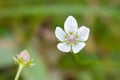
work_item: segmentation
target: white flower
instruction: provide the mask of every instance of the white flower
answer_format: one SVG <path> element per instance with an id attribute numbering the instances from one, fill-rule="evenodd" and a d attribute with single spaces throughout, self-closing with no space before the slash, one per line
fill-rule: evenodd
<path id="1" fill-rule="evenodd" d="M 57 38 L 57 39 L 61 41 L 62 42 L 58 44 L 57 47 L 60 51 L 64 52 L 68 52 L 73 51 L 73 53 L 77 53 L 82 49 L 83 49 L 86 44 L 85 43 L 85 42 L 88 38 L 90 30 L 88 30 L 90 29 L 84 26 L 81 26 L 79 29 L 78 26 L 76 19 L 72 16 L 69 16 L 66 20 L 64 24 L 64 30 L 66 31 L 63 31 L 63 29 L 59 27 L 56 27 L 55 34 Z"/>

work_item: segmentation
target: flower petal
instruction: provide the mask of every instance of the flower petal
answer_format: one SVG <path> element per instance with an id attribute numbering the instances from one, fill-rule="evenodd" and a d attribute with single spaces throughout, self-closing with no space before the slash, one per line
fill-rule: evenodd
<path id="1" fill-rule="evenodd" d="M 75 33 L 77 30 L 78 25 L 76 20 L 73 16 L 69 16 L 66 20 L 64 24 L 64 28 L 67 33 L 70 34 Z"/>
<path id="2" fill-rule="evenodd" d="M 77 33 L 78 39 L 78 40 L 82 41 L 86 41 L 88 39 L 89 33 L 90 32 L 89 28 L 88 28 L 84 26 L 83 26 L 79 28 Z"/>
<path id="3" fill-rule="evenodd" d="M 58 40 L 59 39 L 60 41 L 64 41 L 65 39 L 66 34 L 60 27 L 56 27 L 55 34 Z"/>
<path id="4" fill-rule="evenodd" d="M 72 45 L 72 47 L 73 53 L 77 53 L 81 50 L 83 49 L 86 44 L 83 42 L 77 42 L 77 43 Z"/>
<path id="5" fill-rule="evenodd" d="M 69 52 L 71 50 L 71 46 L 65 42 L 63 43 L 59 43 L 57 46 L 58 49 L 63 52 Z"/>
<path id="6" fill-rule="evenodd" d="M 19 56 L 19 58 L 23 58 L 24 60 L 24 62 L 28 62 L 30 59 L 30 55 L 27 50 L 25 50 L 21 52 Z"/>

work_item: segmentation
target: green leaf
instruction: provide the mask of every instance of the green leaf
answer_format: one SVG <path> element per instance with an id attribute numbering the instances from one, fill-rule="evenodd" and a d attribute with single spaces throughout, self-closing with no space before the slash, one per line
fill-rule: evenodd
<path id="1" fill-rule="evenodd" d="M 29 48 L 27 49 L 31 56 L 31 58 L 32 58 L 35 60 L 32 62 L 36 65 L 28 67 L 27 66 L 24 70 L 23 68 L 23 76 L 25 79 L 26 80 L 48 80 L 46 76 L 48 76 L 45 66 L 42 59 L 41 60 L 40 55 L 37 54 L 36 50 L 32 48 Z"/>
<path id="2" fill-rule="evenodd" d="M 42 5 L 38 6 L 26 6 L 12 7 L 8 7 L 4 9 L 4 8 L 0 10 L 0 17 L 1 17 L 5 18 L 3 17 L 19 16 L 26 16 L 31 15 L 29 16 L 34 15 L 34 16 L 36 15 L 40 15 L 38 16 L 43 15 L 51 15 L 66 14 L 68 15 L 72 14 L 76 14 L 76 15 L 88 13 L 88 14 L 91 13 L 95 15 L 103 16 L 112 17 L 118 20 L 120 20 L 120 18 L 119 13 L 120 13 L 119 9 L 111 7 L 102 6 L 98 7 L 94 7 L 83 5 L 64 5 L 60 4 L 62 5 L 56 5 L 48 6 L 44 5 L 40 6 Z"/>

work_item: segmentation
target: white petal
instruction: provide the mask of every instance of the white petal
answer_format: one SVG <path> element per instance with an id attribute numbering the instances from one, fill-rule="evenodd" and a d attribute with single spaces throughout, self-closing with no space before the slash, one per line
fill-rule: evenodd
<path id="1" fill-rule="evenodd" d="M 64 41 L 65 39 L 66 34 L 60 27 L 56 27 L 55 34 L 58 40 L 59 39 L 60 41 Z"/>
<path id="2" fill-rule="evenodd" d="M 78 40 L 82 41 L 86 41 L 88 39 L 90 30 L 88 30 L 90 29 L 84 26 L 83 26 L 79 28 L 77 33 L 78 37 Z"/>
<path id="3" fill-rule="evenodd" d="M 72 47 L 73 53 L 77 53 L 81 50 L 83 49 L 86 44 L 83 42 L 77 42 L 77 43 L 72 45 Z"/>
<path id="4" fill-rule="evenodd" d="M 63 52 L 69 52 L 71 50 L 71 46 L 65 42 L 63 43 L 59 43 L 57 46 L 58 49 Z"/>
<path id="5" fill-rule="evenodd" d="M 65 30 L 68 34 L 75 33 L 77 30 L 78 25 L 76 20 L 73 16 L 69 16 L 66 20 L 64 24 L 64 28 Z"/>

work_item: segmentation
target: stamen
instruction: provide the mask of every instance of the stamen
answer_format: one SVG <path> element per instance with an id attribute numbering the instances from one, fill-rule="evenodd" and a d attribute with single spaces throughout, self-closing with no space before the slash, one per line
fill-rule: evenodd
<path id="1" fill-rule="evenodd" d="M 76 40 L 76 39 L 74 35 L 70 35 L 70 37 L 69 35 L 67 39 L 70 43 L 74 43 Z"/>

